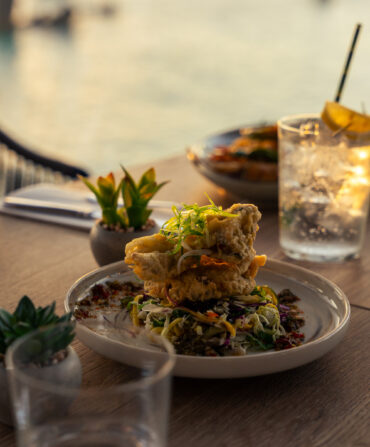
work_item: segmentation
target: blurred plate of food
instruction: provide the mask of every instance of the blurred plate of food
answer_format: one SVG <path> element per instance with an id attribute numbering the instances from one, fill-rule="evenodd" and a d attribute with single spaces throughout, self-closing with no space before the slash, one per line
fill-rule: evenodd
<path id="1" fill-rule="evenodd" d="M 248 200 L 254 203 L 276 203 L 277 199 L 278 154 L 277 145 L 277 125 L 268 123 L 251 126 L 240 127 L 206 137 L 203 141 L 191 145 L 187 150 L 187 157 L 201 174 L 217 185 L 236 197 Z"/>

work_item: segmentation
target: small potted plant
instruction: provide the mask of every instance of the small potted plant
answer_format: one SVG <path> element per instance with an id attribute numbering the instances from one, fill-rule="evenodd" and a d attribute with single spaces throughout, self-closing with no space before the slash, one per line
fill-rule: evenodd
<path id="1" fill-rule="evenodd" d="M 125 247 L 128 242 L 135 238 L 153 234 L 159 231 L 159 227 L 150 216 L 152 211 L 148 206 L 150 201 L 154 196 L 167 182 L 157 183 L 154 168 L 148 169 L 141 177 L 137 184 L 127 170 L 123 168 L 124 176 L 117 186 L 113 172 L 104 177 L 98 177 L 96 187 L 86 179 L 81 177 L 81 179 L 94 194 L 102 210 L 102 218 L 96 221 L 90 233 L 90 243 L 93 254 L 98 264 L 103 265 L 122 260 L 125 255 Z M 120 194 L 123 200 L 123 206 L 118 205 Z"/>
<path id="2" fill-rule="evenodd" d="M 19 302 L 13 315 L 4 309 L 0 309 L 0 385 L 1 389 L 0 398 L 0 421 L 8 425 L 13 425 L 8 389 L 5 356 L 7 350 L 12 343 L 19 338 L 39 328 L 47 328 L 38 350 L 32 353 L 32 362 L 35 366 L 35 375 L 40 381 L 50 376 L 61 378 L 59 382 L 77 387 L 81 384 L 81 366 L 78 356 L 70 345 L 74 337 L 74 326 L 68 323 L 71 318 L 71 313 L 58 317 L 55 313 L 55 302 L 48 306 L 36 308 L 30 298 L 24 296 Z M 66 323 L 61 330 L 56 331 L 58 323 Z"/>

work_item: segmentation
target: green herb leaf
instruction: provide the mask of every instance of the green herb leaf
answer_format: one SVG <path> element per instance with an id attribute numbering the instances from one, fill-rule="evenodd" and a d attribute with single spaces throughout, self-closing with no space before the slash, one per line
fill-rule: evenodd
<path id="1" fill-rule="evenodd" d="M 274 345 L 269 343 L 266 343 L 262 341 L 258 338 L 249 333 L 246 333 L 246 337 L 247 337 L 252 346 L 256 347 L 258 349 L 266 350 L 270 349 L 274 347 Z M 259 335 L 259 337 L 261 333 L 260 331 Z"/>
<path id="2" fill-rule="evenodd" d="M 161 320 L 152 318 L 152 326 L 155 327 L 164 327 L 164 320 Z"/>
<path id="3" fill-rule="evenodd" d="M 275 150 L 262 148 L 258 148 L 249 153 L 247 157 L 247 158 L 251 160 L 268 162 L 277 163 L 278 159 L 278 152 Z"/>
<path id="4" fill-rule="evenodd" d="M 178 309 L 174 309 L 171 314 L 171 317 L 174 321 L 174 319 L 182 317 L 188 315 L 188 313 L 182 310 Z"/>
<path id="5" fill-rule="evenodd" d="M 161 229 L 161 233 L 170 241 L 174 242 L 175 246 L 172 252 L 174 254 L 180 251 L 183 243 L 188 236 L 197 236 L 201 238 L 206 238 L 208 234 L 207 229 L 207 216 L 214 215 L 226 217 L 237 218 L 237 214 L 233 214 L 222 210 L 222 207 L 217 207 L 207 194 L 207 196 L 211 204 L 200 207 L 198 204 L 190 205 L 183 204 L 183 209 L 179 210 L 175 207 L 171 207 L 175 216 L 164 223 Z"/>

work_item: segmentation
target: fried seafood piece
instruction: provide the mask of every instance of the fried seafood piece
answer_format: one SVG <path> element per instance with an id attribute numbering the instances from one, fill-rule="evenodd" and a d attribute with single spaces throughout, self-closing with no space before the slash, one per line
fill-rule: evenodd
<path id="1" fill-rule="evenodd" d="M 174 248 L 174 244 L 171 242 L 164 236 L 158 233 L 153 235 L 134 239 L 126 245 L 125 251 L 126 255 L 125 259 L 125 263 L 129 265 L 137 276 L 144 280 L 156 280 L 165 279 L 170 271 L 176 266 L 176 261 L 175 257 L 170 255 Z"/>
<path id="2" fill-rule="evenodd" d="M 197 301 L 201 301 L 208 300 L 212 298 L 220 298 L 232 295 L 242 295 L 250 293 L 255 286 L 255 281 L 251 278 L 246 278 L 234 271 L 224 272 L 221 276 L 219 272 L 208 269 L 207 274 L 202 275 L 200 271 L 193 271 L 189 270 L 185 272 L 177 278 L 163 282 L 149 281 L 145 281 L 144 286 L 147 294 L 160 298 L 166 302 L 178 304 L 184 300 Z"/>
<path id="3" fill-rule="evenodd" d="M 145 281 L 144 287 L 147 294 L 160 298 L 165 302 L 170 305 L 178 304 L 185 300 L 196 301 L 202 301 L 214 298 L 218 299 L 241 295 L 247 295 L 253 290 L 256 284 L 254 278 L 257 273 L 259 267 L 265 264 L 266 256 L 256 256 L 247 272 L 242 276 L 237 269 L 228 266 L 224 266 L 205 268 L 204 267 L 186 271 L 176 278 L 161 282 L 153 281 Z"/>
<path id="4" fill-rule="evenodd" d="M 207 230 L 203 236 L 187 236 L 182 243 L 182 252 L 173 253 L 176 245 L 176 240 L 170 240 L 165 236 L 161 234 L 135 239 L 126 245 L 126 256 L 125 261 L 142 280 L 149 281 L 164 281 L 170 278 L 178 278 L 184 271 L 191 270 L 198 267 L 202 267 L 202 250 L 206 250 L 207 257 L 223 261 L 237 268 L 238 273 L 242 274 L 246 272 L 255 256 L 253 245 L 261 215 L 256 206 L 249 204 L 235 204 L 224 212 L 235 215 L 235 217 L 215 214 L 206 215 L 206 224 Z"/>

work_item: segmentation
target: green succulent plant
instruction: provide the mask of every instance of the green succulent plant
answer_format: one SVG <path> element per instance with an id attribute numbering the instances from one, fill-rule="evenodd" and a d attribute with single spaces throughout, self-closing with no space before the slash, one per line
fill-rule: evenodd
<path id="1" fill-rule="evenodd" d="M 65 349 L 70 344 L 74 337 L 74 324 L 67 324 L 61 329 L 54 326 L 58 323 L 68 323 L 71 319 L 72 313 L 66 314 L 60 317 L 55 314 L 55 302 L 48 306 L 36 308 L 28 296 L 23 296 L 13 314 L 10 313 L 4 309 L 0 309 L 0 360 L 3 359 L 7 350 L 12 343 L 19 338 L 39 328 L 46 327 L 42 335 L 39 347 L 34 347 L 30 354 L 32 361 L 42 364 L 59 351 Z"/>
<path id="2" fill-rule="evenodd" d="M 102 210 L 102 222 L 109 226 L 125 229 L 132 227 L 137 230 L 145 225 L 152 211 L 148 207 L 148 203 L 153 197 L 167 182 L 157 183 L 154 167 L 149 169 L 141 176 L 140 182 L 136 183 L 128 171 L 123 166 L 124 177 L 117 186 L 113 173 L 108 174 L 106 177 L 99 177 L 95 186 L 85 178 L 79 177 L 94 194 Z M 124 206 L 120 207 L 118 203 L 120 192 L 122 195 Z"/>
<path id="3" fill-rule="evenodd" d="M 127 220 L 125 214 L 125 210 L 121 208 L 118 208 L 118 202 L 122 181 L 117 186 L 116 183 L 115 178 L 113 173 L 109 173 L 106 177 L 98 177 L 96 187 L 87 179 L 81 176 L 78 176 L 94 194 L 102 210 L 102 222 L 109 226 L 119 226 L 122 228 L 127 228 Z"/>
<path id="4" fill-rule="evenodd" d="M 153 197 L 164 185 L 168 183 L 167 181 L 158 184 L 156 181 L 156 174 L 154 168 L 150 168 L 143 174 L 138 183 L 137 184 L 127 170 L 121 165 L 125 175 L 121 183 L 121 190 L 129 226 L 138 229 L 145 225 L 152 211 L 153 210 L 148 209 L 148 203 Z"/>

